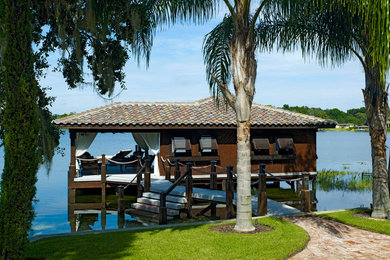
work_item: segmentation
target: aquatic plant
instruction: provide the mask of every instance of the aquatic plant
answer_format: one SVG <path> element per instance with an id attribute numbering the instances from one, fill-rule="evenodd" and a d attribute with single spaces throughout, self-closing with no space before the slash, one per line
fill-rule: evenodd
<path id="1" fill-rule="evenodd" d="M 356 172 L 352 172 L 329 170 L 323 170 L 318 172 L 317 181 L 318 189 L 326 191 L 338 190 L 347 191 L 366 191 L 372 189 L 372 177 L 368 173 Z"/>

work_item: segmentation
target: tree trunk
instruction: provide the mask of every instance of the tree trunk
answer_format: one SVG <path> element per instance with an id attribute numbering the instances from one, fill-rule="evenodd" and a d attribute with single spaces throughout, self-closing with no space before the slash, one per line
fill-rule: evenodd
<path id="1" fill-rule="evenodd" d="M 363 92 L 371 142 L 372 167 L 373 181 L 372 195 L 373 205 L 372 217 L 377 218 L 385 218 L 390 207 L 390 203 L 388 181 L 386 151 L 387 120 L 388 100 L 388 94 L 384 87 L 380 82 L 378 68 L 374 66 L 372 69 L 366 69 L 365 78 L 366 76 L 366 86 Z"/>
<path id="2" fill-rule="evenodd" d="M 238 34 L 231 44 L 232 68 L 232 72 L 235 92 L 236 96 L 235 103 L 235 107 L 237 123 L 237 171 L 238 175 L 237 188 L 237 221 L 234 229 L 241 232 L 253 231 L 254 227 L 252 223 L 251 186 L 251 156 L 250 133 L 250 123 L 251 107 L 253 99 L 257 65 L 254 56 L 254 47 L 250 44 L 246 44 L 246 34 Z M 237 30 L 242 32 L 244 30 Z"/>

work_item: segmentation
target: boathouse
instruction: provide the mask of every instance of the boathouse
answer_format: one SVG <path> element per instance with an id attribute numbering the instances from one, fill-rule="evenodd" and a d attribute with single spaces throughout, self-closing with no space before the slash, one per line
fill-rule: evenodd
<path id="1" fill-rule="evenodd" d="M 97 133 L 110 133 L 131 132 L 139 147 L 154 155 L 154 169 L 152 177 L 165 176 L 164 163 L 179 160 L 184 163 L 191 162 L 195 165 L 199 166 L 207 164 L 211 161 L 216 161 L 222 168 L 232 164 L 235 169 L 237 159 L 236 146 L 236 126 L 235 115 L 232 109 L 223 105 L 217 106 L 212 97 L 192 102 L 119 102 L 55 120 L 54 125 L 60 128 L 69 130 L 71 141 L 71 165 L 75 165 L 77 170 L 77 157 L 87 151 Z M 266 163 L 268 171 L 277 176 L 296 176 L 304 172 L 316 175 L 316 133 L 319 128 L 333 128 L 337 124 L 333 121 L 319 118 L 268 106 L 252 104 L 251 126 L 252 164 L 254 168 L 260 163 Z M 198 172 L 198 179 L 202 178 L 202 174 Z"/>

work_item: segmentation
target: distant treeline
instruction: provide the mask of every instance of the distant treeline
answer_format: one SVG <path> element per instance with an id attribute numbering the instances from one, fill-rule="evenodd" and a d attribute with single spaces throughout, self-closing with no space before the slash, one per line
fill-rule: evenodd
<path id="1" fill-rule="evenodd" d="M 52 120 L 58 119 L 61 118 L 72 115 L 76 114 L 75 112 L 71 112 L 67 114 L 66 113 L 64 114 L 53 114 L 52 116 Z"/>
<path id="2" fill-rule="evenodd" d="M 295 106 L 291 107 L 286 104 L 281 108 L 288 110 L 318 117 L 325 119 L 331 119 L 335 121 L 340 124 L 350 124 L 363 125 L 367 125 L 367 119 L 364 107 L 346 110 L 348 112 L 344 112 L 336 108 L 331 109 L 327 109 L 315 108 L 304 106 Z"/>

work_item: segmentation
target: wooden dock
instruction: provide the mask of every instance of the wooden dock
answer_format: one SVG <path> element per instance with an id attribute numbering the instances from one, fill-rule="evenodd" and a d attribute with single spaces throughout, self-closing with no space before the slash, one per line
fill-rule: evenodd
<path id="1" fill-rule="evenodd" d="M 193 187 L 192 198 L 202 200 L 219 203 L 226 204 L 226 192 L 219 190 L 213 190 Z M 282 215 L 295 214 L 301 212 L 297 209 L 279 202 L 273 201 L 275 200 L 268 199 L 268 213 L 267 215 L 271 216 Z M 151 184 L 150 191 L 156 193 L 160 193 L 166 191 L 172 184 L 172 182 L 161 179 L 152 179 Z M 176 186 L 170 194 L 175 196 L 179 196 L 184 197 L 186 194 L 184 186 Z M 252 197 L 252 211 L 255 216 L 257 209 L 257 204 L 258 198 L 254 194 Z M 236 193 L 234 193 L 233 205 L 236 205 Z"/>

